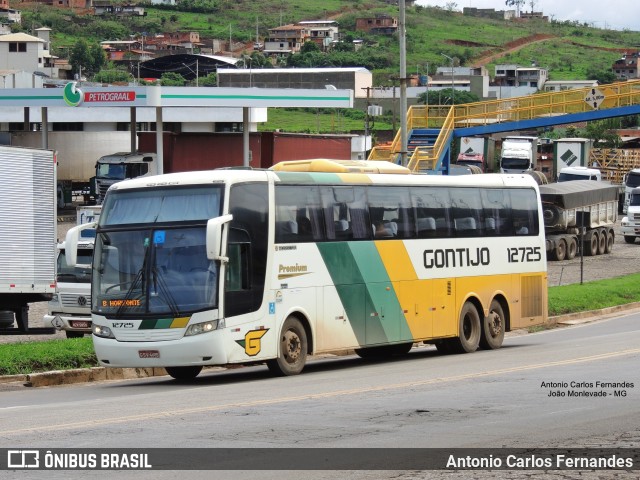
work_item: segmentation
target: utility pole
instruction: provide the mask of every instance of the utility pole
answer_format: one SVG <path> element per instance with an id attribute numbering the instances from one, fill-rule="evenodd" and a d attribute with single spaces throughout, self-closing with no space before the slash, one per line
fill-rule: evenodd
<path id="1" fill-rule="evenodd" d="M 454 65 L 453 58 L 443 53 L 440 54 L 450 60 L 451 68 L 451 90 L 452 88 L 451 97 L 451 101 L 452 107 L 455 103 L 454 96 L 455 91 L 454 88 Z"/>
<path id="2" fill-rule="evenodd" d="M 407 98 L 406 85 L 407 81 L 406 62 L 406 13 L 405 0 L 399 0 L 399 35 L 400 57 L 400 93 L 401 149 L 401 166 L 407 166 L 407 145 L 408 141 L 407 128 Z"/>

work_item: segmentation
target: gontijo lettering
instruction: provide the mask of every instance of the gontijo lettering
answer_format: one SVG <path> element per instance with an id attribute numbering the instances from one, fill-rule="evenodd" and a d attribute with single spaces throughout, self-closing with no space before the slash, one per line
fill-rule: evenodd
<path id="1" fill-rule="evenodd" d="M 467 248 L 445 249 L 431 249 L 425 250 L 423 256 L 425 269 L 438 268 L 461 267 L 466 267 L 485 266 L 490 264 L 490 253 L 487 247 L 473 249 Z"/>

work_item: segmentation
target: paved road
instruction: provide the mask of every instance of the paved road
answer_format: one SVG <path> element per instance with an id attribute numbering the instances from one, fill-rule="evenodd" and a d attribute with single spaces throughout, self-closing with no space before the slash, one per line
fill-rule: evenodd
<path id="1" fill-rule="evenodd" d="M 274 379 L 262 365 L 223 372 L 206 373 L 191 383 L 180 384 L 166 377 L 38 389 L 18 389 L 1 392 L 0 401 L 0 448 L 18 444 L 23 448 L 92 447 L 96 448 L 195 447 L 396 448 L 433 448 L 640 447 L 640 313 L 585 325 L 508 338 L 503 349 L 463 355 L 441 356 L 431 347 L 415 348 L 406 358 L 384 362 L 366 362 L 354 356 L 315 360 L 301 376 Z M 303 477 L 344 479 L 440 478 L 436 472 L 351 472 L 315 472 Z M 300 472 L 235 472 L 224 477 L 209 471 L 209 478 L 301 478 Z M 530 478 L 521 472 L 512 476 L 496 471 L 487 476 L 462 471 L 452 478 Z M 626 472 L 596 472 L 583 473 L 581 479 L 638 478 Z M 149 472 L 134 478 L 178 478 L 175 472 Z M 569 472 L 546 477 L 537 471 L 536 478 L 578 478 Z M 622 387 L 601 386 L 597 381 L 627 385 Z M 573 391 L 598 395 L 570 397 Z M 626 396 L 614 396 L 615 390 L 625 390 Z M 245 462 L 252 463 L 250 449 Z"/>

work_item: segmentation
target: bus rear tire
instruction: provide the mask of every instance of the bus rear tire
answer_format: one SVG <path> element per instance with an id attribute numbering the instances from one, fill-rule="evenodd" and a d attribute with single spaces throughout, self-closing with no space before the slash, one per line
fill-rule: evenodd
<path id="1" fill-rule="evenodd" d="M 459 319 L 459 335 L 452 343 L 453 349 L 458 353 L 472 353 L 478 349 L 482 330 L 480 316 L 475 306 L 470 302 L 465 302 L 462 308 Z"/>
<path id="2" fill-rule="evenodd" d="M 305 329 L 299 320 L 294 317 L 288 317 L 284 322 L 280 336 L 279 345 L 279 353 L 277 358 L 267 361 L 267 365 L 269 369 L 274 375 L 281 376 L 287 376 L 299 374 L 303 369 L 306 363 L 307 351 L 307 338 Z"/>
<path id="3" fill-rule="evenodd" d="M 624 236 L 624 239 L 627 244 L 634 244 L 635 242 L 636 237 L 634 236 Z"/>
<path id="4" fill-rule="evenodd" d="M 172 377 L 176 380 L 182 381 L 186 381 L 195 379 L 201 371 L 203 367 L 201 366 L 186 366 L 184 367 L 165 367 L 166 372 Z"/>
<path id="5" fill-rule="evenodd" d="M 497 349 L 501 347 L 504 339 L 506 320 L 501 304 L 497 300 L 493 300 L 491 303 L 488 316 L 484 318 L 482 326 L 482 335 L 480 339 L 480 347 L 484 349 Z"/>

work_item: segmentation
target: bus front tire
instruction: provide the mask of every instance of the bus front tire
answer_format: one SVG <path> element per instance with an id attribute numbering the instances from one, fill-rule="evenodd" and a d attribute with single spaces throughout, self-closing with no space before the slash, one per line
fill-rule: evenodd
<path id="1" fill-rule="evenodd" d="M 195 379 L 201 371 L 203 367 L 201 366 L 186 366 L 184 367 L 165 367 L 166 372 L 172 377 L 176 380 L 182 381 L 186 381 Z"/>
<path id="2" fill-rule="evenodd" d="M 482 333 L 480 341 L 480 347 L 484 349 L 496 349 L 500 348 L 504 340 L 505 328 L 506 322 L 504 312 L 501 305 L 497 300 L 493 300 L 491 303 L 488 316 L 484 318 L 482 329 Z"/>
<path id="3" fill-rule="evenodd" d="M 453 345 L 455 351 L 459 353 L 472 353 L 478 349 L 481 336 L 481 323 L 480 316 L 475 306 L 470 302 L 465 302 L 461 311 L 459 321 L 459 336 L 454 340 Z"/>
<path id="4" fill-rule="evenodd" d="M 288 376 L 301 373 L 306 363 L 307 351 L 307 337 L 305 329 L 299 320 L 294 317 L 288 317 L 284 322 L 280 336 L 279 345 L 279 353 L 277 358 L 267 361 L 267 366 L 272 373 L 279 376 Z"/>

